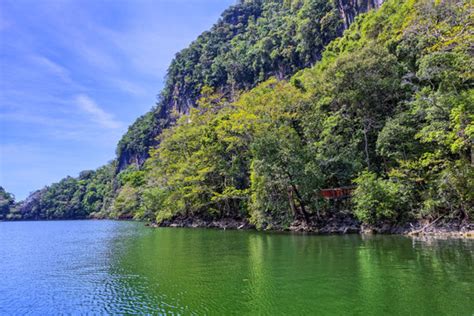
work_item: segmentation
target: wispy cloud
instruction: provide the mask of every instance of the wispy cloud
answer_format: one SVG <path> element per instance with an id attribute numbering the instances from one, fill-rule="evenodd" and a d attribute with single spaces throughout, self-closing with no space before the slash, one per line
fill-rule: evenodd
<path id="1" fill-rule="evenodd" d="M 87 44 L 87 39 L 83 39 L 83 34 L 75 30 L 71 31 L 71 33 L 75 33 L 74 37 L 76 38 L 74 46 L 76 52 L 81 58 L 89 63 L 92 67 L 102 70 L 100 71 L 115 72 L 119 71 L 119 66 L 113 56 L 107 52 L 107 49 L 101 48 L 99 43 L 96 47 L 91 46 Z"/>
<path id="2" fill-rule="evenodd" d="M 128 125 L 151 107 L 163 84 L 167 66 L 177 51 L 186 46 L 202 31 L 210 27 L 214 23 L 221 11 L 236 0 L 169 0 L 107 1 L 85 0 L 39 1 L 0 0 L 0 126 L 0 183 L 23 198 L 30 191 L 69 175 L 77 175 L 80 170 L 95 168 L 114 156 L 115 146 Z"/>
<path id="3" fill-rule="evenodd" d="M 82 111 L 89 115 L 92 120 L 100 125 L 105 128 L 114 129 L 120 128 L 123 124 L 115 119 L 113 115 L 107 112 L 100 107 L 88 96 L 84 94 L 81 94 L 76 97 L 77 104 Z"/>
<path id="4" fill-rule="evenodd" d="M 39 55 L 32 55 L 30 58 L 34 63 L 43 68 L 44 68 L 51 73 L 57 76 L 64 81 L 68 83 L 72 83 L 68 70 L 64 67 L 43 56 Z"/>
<path id="5" fill-rule="evenodd" d="M 147 91 L 145 88 L 140 85 L 128 80 L 122 79 L 113 78 L 109 80 L 113 85 L 117 87 L 122 91 L 135 95 L 142 96 L 147 96 Z"/>

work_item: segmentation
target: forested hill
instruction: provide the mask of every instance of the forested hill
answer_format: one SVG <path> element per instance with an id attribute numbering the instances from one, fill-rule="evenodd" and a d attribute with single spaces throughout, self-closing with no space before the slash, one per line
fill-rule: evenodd
<path id="1" fill-rule="evenodd" d="M 148 156 L 150 147 L 157 144 L 157 136 L 175 120 L 175 114 L 188 113 L 190 108 L 195 106 L 203 87 L 210 87 L 232 99 L 241 91 L 249 89 L 272 76 L 282 79 L 286 78 L 299 70 L 312 65 L 321 58 L 322 51 L 329 42 L 342 34 L 343 30 L 352 23 L 357 15 L 380 5 L 381 0 L 242 0 L 224 12 L 220 20 L 208 31 L 199 36 L 189 47 L 178 53 L 168 69 L 166 85 L 160 95 L 158 104 L 153 110 L 141 117 L 132 125 L 119 143 L 117 149 L 118 169 L 122 170 L 132 163 L 140 167 Z"/>
<path id="2" fill-rule="evenodd" d="M 111 217 L 144 219 L 164 223 L 191 223 L 227 218 L 244 220 L 261 229 L 299 227 L 309 229 L 344 223 L 353 225 L 351 229 L 360 229 L 360 224 L 384 227 L 399 227 L 409 223 L 431 222 L 471 224 L 474 213 L 474 86 L 473 70 L 474 66 L 473 3 L 465 0 L 441 1 L 387 0 L 380 8 L 358 16 L 342 36 L 334 39 L 353 18 L 353 13 L 371 7 L 374 3 L 361 2 L 291 1 L 243 2 L 226 12 L 220 22 L 177 56 L 170 68 L 168 82 L 157 108 L 140 119 L 130 129 L 119 146 L 119 159 L 96 171 L 84 172 L 77 178 L 69 178 L 37 192 L 7 214 L 5 218 L 49 218 Z M 321 194 L 321 189 L 353 186 L 352 198 L 342 201 L 326 200 Z M 219 26 L 241 25 L 221 42 L 215 38 Z M 147 147 L 153 145 L 157 134 L 157 143 L 146 157 Z M 240 12 L 241 23 L 231 12 Z M 311 42 L 303 37 L 310 34 Z M 224 70 L 221 78 L 217 69 Z"/>

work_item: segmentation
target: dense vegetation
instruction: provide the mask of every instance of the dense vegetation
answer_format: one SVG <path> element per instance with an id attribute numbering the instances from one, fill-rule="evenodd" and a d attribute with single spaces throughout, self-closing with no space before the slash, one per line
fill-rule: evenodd
<path id="1" fill-rule="evenodd" d="M 10 193 L 6 192 L 4 188 L 0 186 L 0 220 L 4 220 L 9 219 L 10 214 L 15 211 L 14 210 L 15 206 L 14 196 Z"/>
<path id="2" fill-rule="evenodd" d="M 358 219 L 368 224 L 444 217 L 468 220 L 474 215 L 474 171 L 472 163 L 473 129 L 473 70 L 471 24 L 472 8 L 467 2 L 389 1 L 378 11 L 360 17 L 344 36 L 329 45 L 321 62 L 314 67 L 301 72 L 288 81 L 272 79 L 245 93 L 232 102 L 210 88 L 203 89 L 199 107 L 180 119 L 177 125 L 161 134 L 161 146 L 153 151 L 138 186 L 130 185 L 118 195 L 135 208 L 141 204 L 141 216 L 151 216 L 159 221 L 176 216 L 248 217 L 258 228 L 274 224 L 288 225 L 295 219 L 309 221 L 330 216 L 335 210 L 317 194 L 321 188 L 357 184 L 352 209 Z"/>
<path id="3" fill-rule="evenodd" d="M 116 214 L 110 214 L 110 207 L 112 203 L 114 194 L 114 179 L 116 166 L 116 162 L 112 162 L 107 165 L 95 171 L 82 171 L 78 178 L 67 177 L 59 182 L 32 193 L 26 200 L 18 204 L 13 212 L 11 212 L 10 219 L 23 219 L 27 220 L 50 219 L 81 219 L 91 217 L 104 217 Z"/>
<path id="4" fill-rule="evenodd" d="M 471 221 L 474 211 L 474 133 L 473 50 L 473 5 L 468 1 L 436 1 L 389 0 L 378 10 L 359 16 L 343 36 L 327 44 L 340 30 L 342 23 L 331 2 L 321 1 L 245 1 L 227 11 L 217 25 L 178 55 L 171 66 L 160 106 L 137 121 L 119 145 L 119 175 L 115 174 L 116 166 L 112 164 L 95 172 L 87 172 L 76 179 L 68 178 L 32 195 L 19 212 L 26 218 L 83 217 L 87 215 L 142 218 L 159 222 L 176 217 L 220 218 L 225 217 L 246 219 L 259 228 L 286 227 L 296 220 L 312 226 L 342 212 L 370 225 L 403 223 L 422 219 Z M 319 195 L 320 189 L 356 185 L 353 198 L 342 205 L 328 202 Z M 150 157 L 136 154 L 159 142 L 150 152 Z M 171 113 L 172 109 L 182 113 L 173 125 L 175 118 Z M 321 61 L 311 66 L 320 56 L 325 45 Z M 290 77 L 289 75 L 304 67 L 309 67 Z M 132 160 L 137 164 L 126 167 Z"/>
<path id="5" fill-rule="evenodd" d="M 176 119 L 174 113 L 187 113 L 201 96 L 202 87 L 209 86 L 233 100 L 239 91 L 249 89 L 272 76 L 283 79 L 299 70 L 312 65 L 321 58 L 322 50 L 329 42 L 342 34 L 344 26 L 360 12 L 364 12 L 376 5 L 374 0 L 360 0 L 355 3 L 345 0 L 334 1 L 322 0 L 260 0 L 242 1 L 226 10 L 219 21 L 208 31 L 199 36 L 189 47 L 178 53 L 168 69 L 167 82 L 160 96 L 157 107 L 137 120 L 129 129 L 118 145 L 117 151 L 120 171 L 130 164 L 140 165 L 145 161 L 152 146 L 158 144 L 156 136 Z"/>

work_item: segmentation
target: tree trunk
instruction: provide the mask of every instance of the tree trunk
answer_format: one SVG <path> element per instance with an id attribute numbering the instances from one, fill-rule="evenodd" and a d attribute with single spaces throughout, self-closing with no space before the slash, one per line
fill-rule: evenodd
<path id="1" fill-rule="evenodd" d="M 293 184 L 291 184 L 293 191 L 295 194 L 299 202 L 302 215 L 303 215 L 304 219 L 307 224 L 309 223 L 309 215 L 306 210 L 305 204 L 295 185 Z"/>
<path id="2" fill-rule="evenodd" d="M 293 192 L 291 187 L 290 186 L 287 190 L 289 203 L 294 217 L 295 219 L 297 216 L 297 211 L 296 207 L 294 203 L 293 196 Z"/>
<path id="3" fill-rule="evenodd" d="M 471 152 L 471 165 L 474 166 L 474 146 L 471 146 L 470 150 Z"/>
<path id="4" fill-rule="evenodd" d="M 364 135 L 364 148 L 366 157 L 366 161 L 368 169 L 369 170 L 371 169 L 370 162 L 369 152 L 368 147 L 368 131 L 369 129 L 367 125 L 365 123 L 364 125 L 363 133 Z"/>
<path id="5" fill-rule="evenodd" d="M 292 180 L 292 177 L 288 170 L 286 170 L 286 173 L 288 177 L 288 179 L 290 183 L 291 188 L 290 191 L 291 191 L 295 194 L 297 199 L 300 204 L 301 214 L 303 215 L 304 219 L 307 224 L 309 223 L 309 215 L 306 210 L 305 204 L 303 201 L 302 197 L 299 193 L 299 192 L 297 188 L 294 184 Z M 297 208 L 294 205 L 295 209 Z"/>

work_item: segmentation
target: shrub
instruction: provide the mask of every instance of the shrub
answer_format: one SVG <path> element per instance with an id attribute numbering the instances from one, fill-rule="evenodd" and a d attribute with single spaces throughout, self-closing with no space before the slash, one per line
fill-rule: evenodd
<path id="1" fill-rule="evenodd" d="M 354 212 L 357 218 L 364 223 L 369 224 L 375 224 L 382 221 L 392 221 L 399 220 L 404 214 L 407 209 L 408 196 L 405 187 L 400 183 L 389 179 L 387 180 L 380 178 L 373 172 L 366 171 L 353 181 L 358 185 L 353 195 L 354 208 Z"/>

